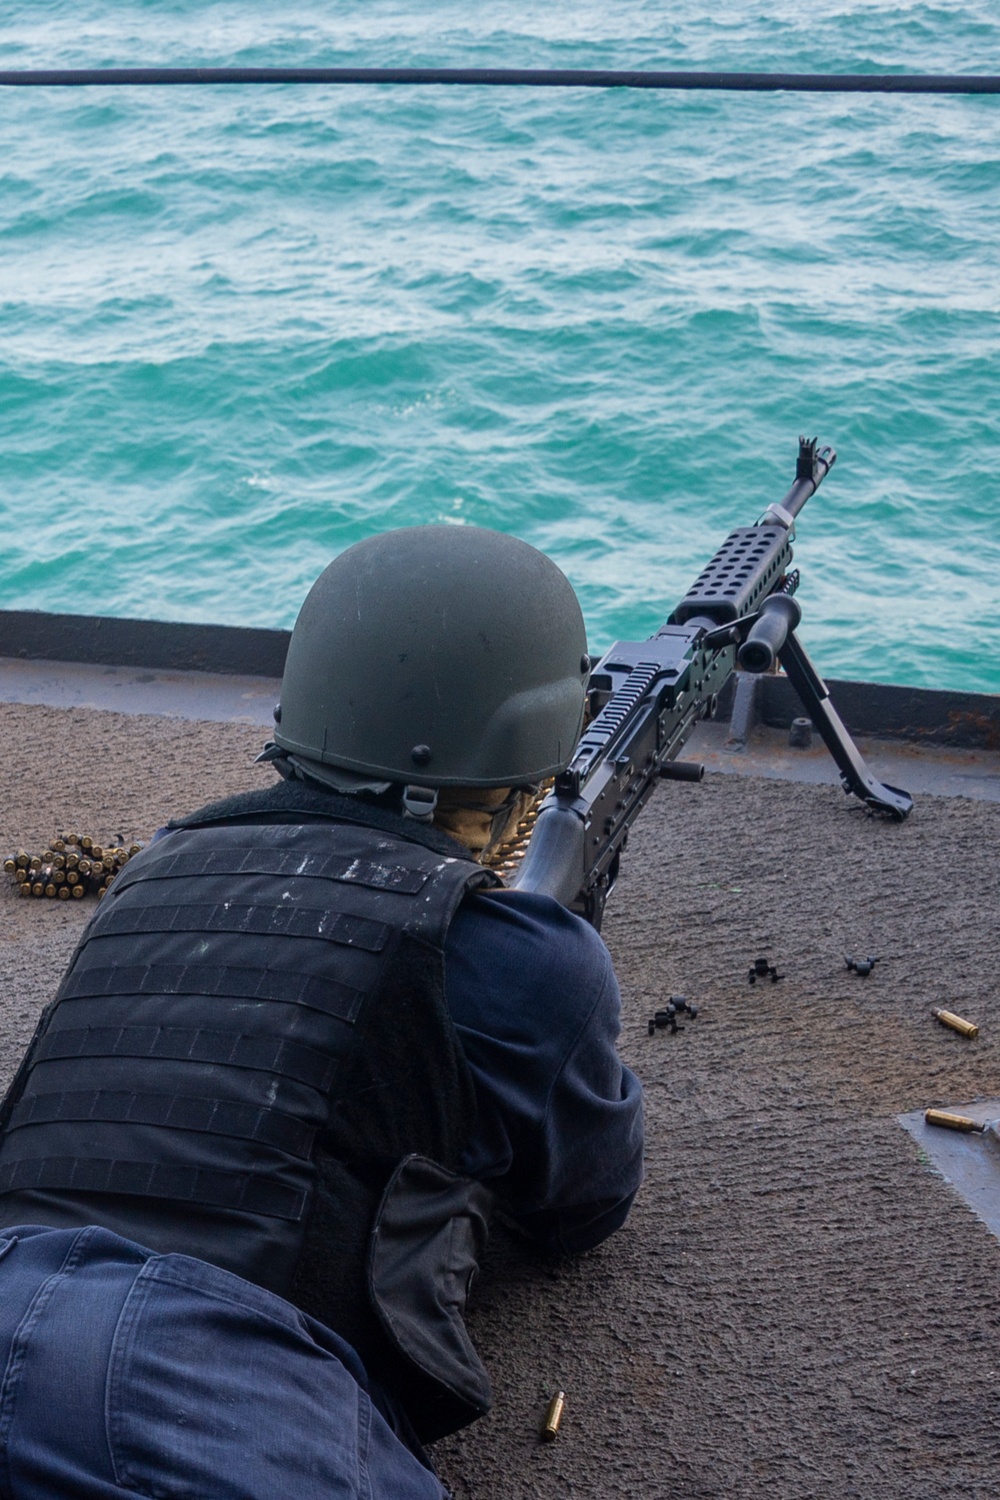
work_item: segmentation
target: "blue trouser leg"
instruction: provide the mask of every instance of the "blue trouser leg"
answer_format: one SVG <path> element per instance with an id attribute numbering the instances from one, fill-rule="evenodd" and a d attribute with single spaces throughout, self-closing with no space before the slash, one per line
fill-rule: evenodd
<path id="1" fill-rule="evenodd" d="M 102 1229 L 53 1230 L 26 1227 L 3 1231 L 0 1244 L 0 1495 L 11 1500 L 103 1500 L 155 1496 L 160 1500 L 301 1500 L 443 1500 L 441 1484 L 393 1434 L 368 1395 L 364 1372 L 350 1347 L 280 1298 L 222 1270 L 185 1256 L 155 1255 Z"/>

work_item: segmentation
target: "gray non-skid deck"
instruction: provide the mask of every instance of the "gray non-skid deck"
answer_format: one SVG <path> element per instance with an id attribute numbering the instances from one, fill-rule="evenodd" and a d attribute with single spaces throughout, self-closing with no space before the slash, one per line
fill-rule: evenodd
<path id="1" fill-rule="evenodd" d="M 1000 936 L 1000 806 L 986 798 L 998 768 L 988 755 L 966 764 L 968 797 L 924 793 L 904 826 L 877 821 L 833 785 L 768 776 L 766 733 L 742 760 L 707 742 L 703 784 L 665 783 L 638 823 L 604 927 L 624 990 L 623 1054 L 647 1089 L 647 1178 L 627 1227 L 607 1244 L 572 1264 L 541 1265 L 500 1231 L 478 1285 L 470 1326 L 495 1380 L 494 1414 L 436 1449 L 444 1477 L 459 1497 L 659 1497 L 724 1500 L 936 1500 L 1000 1494 L 1000 1245 L 897 1121 L 906 1112 L 1000 1096 L 1000 1000 L 995 979 Z M 263 738 L 260 724 L 116 712 L 106 708 L 0 703 L 6 773 L 0 844 L 40 844 L 62 827 L 145 839 L 166 816 L 271 775 L 250 763 Z M 20 902 L 5 885 L 0 896 L 0 1067 L 8 1078 L 88 914 L 89 903 Z M 696 1000 L 702 1012 L 677 1035 L 648 1035 L 647 1018 L 669 994 Z M 980 1039 L 969 1043 L 930 1019 L 942 1004 L 980 1022 Z M 548 1397 L 566 1391 L 564 1428 L 551 1445 L 537 1437 Z M 785 977 L 750 987 L 747 966 L 765 954 Z M 869 978 L 847 970 L 844 955 L 878 955 Z"/>

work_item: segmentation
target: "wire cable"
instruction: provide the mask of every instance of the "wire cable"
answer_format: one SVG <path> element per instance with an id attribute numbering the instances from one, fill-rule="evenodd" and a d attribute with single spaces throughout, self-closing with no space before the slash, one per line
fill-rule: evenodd
<path id="1" fill-rule="evenodd" d="M 0 87 L 36 87 L 307 84 L 316 85 L 448 85 L 620 89 L 817 92 L 827 93 L 1000 94 L 1000 75 L 926 74 L 817 74 L 750 72 L 572 70 L 568 69 L 446 68 L 205 67 L 150 67 L 146 68 L 0 70 Z"/>

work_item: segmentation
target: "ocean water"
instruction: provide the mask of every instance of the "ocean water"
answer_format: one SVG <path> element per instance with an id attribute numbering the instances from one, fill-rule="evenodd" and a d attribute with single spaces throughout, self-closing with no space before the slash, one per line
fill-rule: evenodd
<path id="1" fill-rule="evenodd" d="M 834 445 L 839 462 L 798 523 L 803 641 L 825 675 L 1000 693 L 1000 97 L 914 97 L 495 89 L 255 87 L 0 90 L 0 607 L 288 627 L 313 579 L 335 553 L 376 529 L 427 522 L 496 525 L 549 551 L 579 589 L 594 649 L 653 632 L 732 526 L 750 523 L 789 487 L 799 432 Z M 686 0 L 516 3 L 364 0 L 259 7 L 210 0 L 7 0 L 0 21 L 2 67 L 184 65 L 399 65 L 1000 72 L 1000 13 L 994 0 L 732 0 L 722 9 Z"/>

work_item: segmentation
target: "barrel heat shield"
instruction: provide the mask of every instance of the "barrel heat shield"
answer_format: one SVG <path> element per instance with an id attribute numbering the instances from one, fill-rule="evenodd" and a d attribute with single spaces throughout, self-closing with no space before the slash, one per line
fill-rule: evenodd
<path id="1" fill-rule="evenodd" d="M 670 617 L 670 624 L 682 625 L 694 617 L 707 617 L 722 625 L 754 612 L 778 583 L 791 561 L 792 553 L 788 532 L 782 526 L 756 526 L 736 529 L 729 535 Z"/>

